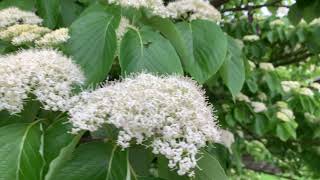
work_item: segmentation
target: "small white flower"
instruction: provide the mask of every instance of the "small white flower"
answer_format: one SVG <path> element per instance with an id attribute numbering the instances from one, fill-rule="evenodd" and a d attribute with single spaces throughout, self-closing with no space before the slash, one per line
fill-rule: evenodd
<path id="1" fill-rule="evenodd" d="M 257 113 L 266 111 L 267 109 L 266 105 L 264 103 L 260 102 L 251 102 L 251 105 L 253 109 L 253 111 Z"/>
<path id="2" fill-rule="evenodd" d="M 299 93 L 299 94 L 307 96 L 312 97 L 314 94 L 312 90 L 308 88 L 301 88 L 296 91 Z"/>
<path id="3" fill-rule="evenodd" d="M 277 19 L 272 21 L 271 20 L 270 25 L 271 27 L 280 26 L 285 24 L 284 21 L 280 20 L 282 19 Z"/>
<path id="4" fill-rule="evenodd" d="M 282 101 L 277 101 L 276 104 L 279 108 L 287 108 L 288 106 L 288 104 L 286 102 Z"/>
<path id="5" fill-rule="evenodd" d="M 251 71 L 253 71 L 256 67 L 255 63 L 249 60 L 248 63 Z"/>
<path id="6" fill-rule="evenodd" d="M 282 112 L 277 112 L 276 115 L 277 118 L 285 122 L 289 122 L 290 120 L 290 119 L 287 115 Z"/>
<path id="7" fill-rule="evenodd" d="M 34 12 L 29 12 L 21 10 L 15 7 L 12 7 L 8 8 L 0 10 L 0 29 L 6 27 L 16 24 L 35 24 L 33 25 L 40 24 L 42 21 L 42 19 L 37 16 Z"/>
<path id="8" fill-rule="evenodd" d="M 38 40 L 35 41 L 35 43 L 37 46 L 44 47 L 53 47 L 64 43 L 67 42 L 70 37 L 68 33 L 69 33 L 69 30 L 66 28 L 61 28 L 46 34 Z"/>
<path id="9" fill-rule="evenodd" d="M 311 87 L 318 91 L 319 93 L 320 91 L 320 84 L 318 83 L 311 83 L 310 86 Z"/>
<path id="10" fill-rule="evenodd" d="M 230 111 L 230 106 L 227 104 L 223 104 L 222 107 L 223 111 L 227 112 Z"/>
<path id="11" fill-rule="evenodd" d="M 274 67 L 272 63 L 259 63 L 259 68 L 266 71 L 274 71 L 275 68 Z"/>
<path id="12" fill-rule="evenodd" d="M 221 20 L 221 15 L 219 11 L 212 6 L 209 2 L 210 1 L 202 0 L 176 0 L 178 1 L 170 2 L 167 7 L 167 8 L 170 13 L 168 13 L 174 15 L 171 17 L 176 18 L 189 18 L 189 20 L 200 19 L 204 19 L 213 21 L 218 22 Z"/>
<path id="13" fill-rule="evenodd" d="M 150 141 L 154 154 L 162 154 L 168 159 L 170 168 L 177 168 L 178 174 L 182 175 L 186 174 L 191 175 L 196 166 L 197 161 L 196 156 L 200 148 L 206 146 L 206 141 L 217 142 L 220 140 L 220 133 L 216 124 L 216 118 L 212 113 L 212 107 L 207 104 L 204 93 L 194 81 L 183 77 L 175 76 L 157 76 L 143 73 L 134 76 L 128 77 L 119 82 L 108 83 L 103 87 L 91 92 L 84 92 L 75 98 L 74 102 L 74 106 L 69 112 L 70 116 L 70 121 L 73 125 L 75 131 L 82 130 L 96 131 L 104 125 L 111 124 L 120 129 L 117 141 L 118 145 L 123 148 L 127 148 L 133 139 L 139 144 Z"/>
<path id="14" fill-rule="evenodd" d="M 267 96 L 264 92 L 259 92 L 258 95 L 258 99 L 262 101 L 266 101 L 268 97 Z"/>
<path id="15" fill-rule="evenodd" d="M 248 96 L 244 95 L 243 93 L 239 93 L 236 97 L 237 100 L 240 101 L 246 102 L 249 103 L 251 102 Z"/>
<path id="16" fill-rule="evenodd" d="M 320 26 L 320 18 L 317 18 L 313 20 L 310 22 L 311 27 L 312 26 Z"/>
<path id="17" fill-rule="evenodd" d="M 300 84 L 298 81 L 282 81 L 281 84 L 281 86 L 284 92 L 289 92 L 293 90 L 295 90 L 299 88 L 300 88 L 301 85 Z"/>
<path id="18" fill-rule="evenodd" d="M 316 119 L 316 116 L 312 114 L 308 113 L 310 112 L 305 112 L 304 115 L 305 118 L 312 120 Z"/>
<path id="19" fill-rule="evenodd" d="M 243 37 L 243 41 L 252 42 L 254 42 L 260 40 L 260 37 L 256 35 L 247 35 Z"/>
<path id="20" fill-rule="evenodd" d="M 230 131 L 222 129 L 220 129 L 221 135 L 221 139 L 219 143 L 223 145 L 228 148 L 228 149 L 231 153 L 231 147 L 232 145 L 235 141 L 233 133 L 230 132 Z"/>

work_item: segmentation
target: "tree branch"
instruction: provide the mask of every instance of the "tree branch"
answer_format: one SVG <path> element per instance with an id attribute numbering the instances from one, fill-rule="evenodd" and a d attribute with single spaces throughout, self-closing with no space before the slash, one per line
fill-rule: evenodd
<path id="1" fill-rule="evenodd" d="M 309 57 L 313 55 L 314 54 L 307 52 L 309 53 L 306 53 L 300 56 L 296 57 L 294 57 L 290 59 L 283 61 L 279 61 L 274 63 L 275 66 L 279 66 L 293 64 L 304 61 L 305 60 Z"/>
<path id="2" fill-rule="evenodd" d="M 272 164 L 265 162 L 256 162 L 253 158 L 253 157 L 249 155 L 245 155 L 242 157 L 242 161 L 243 163 L 245 168 L 251 170 L 255 171 L 256 172 L 260 172 L 276 176 L 288 179 L 292 179 L 291 177 L 285 176 L 280 173 L 282 173 L 282 169 Z"/>
<path id="3" fill-rule="evenodd" d="M 215 0 L 211 2 L 211 6 L 212 5 L 217 8 L 218 8 L 222 5 L 230 1 L 231 0 Z"/>
<path id="4" fill-rule="evenodd" d="M 279 4 L 277 4 L 281 2 L 281 0 L 276 0 L 272 2 L 259 5 L 247 5 L 243 7 L 240 6 L 233 8 L 222 9 L 221 12 L 224 13 L 222 12 L 235 11 L 245 11 L 243 10 L 249 11 L 254 9 L 258 9 L 264 7 L 290 7 L 288 6 Z"/>

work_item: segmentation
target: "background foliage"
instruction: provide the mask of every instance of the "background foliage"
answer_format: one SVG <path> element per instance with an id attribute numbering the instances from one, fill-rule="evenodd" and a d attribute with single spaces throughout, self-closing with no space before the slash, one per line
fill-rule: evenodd
<path id="1" fill-rule="evenodd" d="M 192 77 L 204 86 L 210 101 L 217 109 L 221 126 L 234 134 L 234 143 L 229 147 L 216 144 L 203 149 L 197 172 L 195 179 L 232 179 L 315 179 L 320 178 L 320 90 L 310 86 L 319 78 L 320 24 L 317 19 L 320 15 L 320 1 L 316 0 L 305 1 L 265 0 L 237 0 L 233 1 L 223 0 L 215 0 L 210 2 L 223 13 L 223 21 L 218 24 L 207 20 L 181 21 L 174 21 L 153 16 L 147 10 L 121 9 L 117 6 L 109 5 L 104 1 L 76 0 L 1 0 L 0 9 L 12 6 L 16 6 L 26 10 L 33 10 L 44 19 L 44 25 L 52 29 L 63 27 L 69 27 L 71 38 L 61 50 L 72 57 L 84 70 L 87 79 L 86 86 L 96 86 L 107 78 L 116 80 L 122 75 L 145 70 L 162 74 L 182 74 Z M 162 157 L 152 155 L 150 151 L 138 145 L 122 152 L 114 143 L 106 140 L 115 134 L 102 132 L 73 135 L 69 133 L 70 129 L 66 114 L 49 112 L 42 109 L 39 103 L 30 101 L 20 115 L 12 117 L 5 111 L 0 112 L 0 179 L 43 179 L 47 180 L 64 179 L 81 179 L 85 180 L 116 179 L 184 179 L 168 169 L 166 160 Z M 129 29 L 119 44 L 115 33 L 122 15 L 127 17 L 136 28 Z M 281 85 L 281 81 L 298 81 L 303 88 L 308 88 L 313 92 L 313 96 L 305 95 L 299 91 L 285 92 Z M 293 112 L 295 117 L 285 121 L 276 116 L 280 108 L 276 103 L 283 100 Z M 0 53 L 5 54 L 19 49 L 0 40 Z M 267 109 L 258 113 L 251 103 L 256 101 L 264 103 Z M 260 62 L 272 63 L 276 70 L 269 70 L 259 67 Z M 250 102 L 238 100 L 240 91 L 250 98 Z M 288 15 L 279 17 L 279 8 L 289 9 Z M 245 39 L 246 35 L 257 35 L 260 39 L 252 40 Z"/>

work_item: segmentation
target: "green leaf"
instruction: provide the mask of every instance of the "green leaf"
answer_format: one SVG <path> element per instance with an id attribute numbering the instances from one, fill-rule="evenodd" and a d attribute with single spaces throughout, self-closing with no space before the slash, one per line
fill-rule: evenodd
<path id="1" fill-rule="evenodd" d="M 20 180 L 40 180 L 42 175 L 42 170 L 44 162 L 42 157 L 41 130 L 42 126 L 38 122 L 34 122 L 30 124 L 14 124 L 6 126 L 0 128 L 0 167 L 0 179 L 7 180 L 19 179 Z"/>
<path id="2" fill-rule="evenodd" d="M 145 27 L 140 30 L 133 28 L 129 29 L 123 38 L 121 42 L 120 53 L 120 64 L 123 74 L 128 74 L 134 72 L 142 72 L 140 71 L 154 72 L 162 74 L 170 74 L 174 73 L 183 74 L 183 70 L 180 61 L 179 57 L 174 49 L 168 40 L 163 37 L 157 32 L 153 31 Z"/>
<path id="3" fill-rule="evenodd" d="M 296 4 L 291 6 L 289 11 L 288 14 L 289 19 L 291 23 L 295 25 L 299 23 L 302 18 L 302 14 L 299 9 L 297 5 Z"/>
<path id="4" fill-rule="evenodd" d="M 271 92 L 272 97 L 273 96 L 282 91 L 281 87 L 280 83 L 281 84 L 280 80 L 278 76 L 275 72 L 268 72 L 270 73 L 266 73 L 263 78 L 264 78 L 265 82 L 266 80 L 267 85 Z"/>
<path id="5" fill-rule="evenodd" d="M 227 54 L 226 59 L 221 69 L 220 73 L 223 80 L 229 89 L 233 97 L 235 97 L 241 90 L 243 86 L 245 79 L 245 69 L 244 62 L 242 56 L 242 44 L 236 40 L 235 40 L 229 36 L 228 37 L 228 50 Z"/>
<path id="6" fill-rule="evenodd" d="M 227 38 L 218 25 L 213 22 L 204 20 L 195 20 L 190 23 L 181 22 L 176 25 L 183 38 L 185 43 L 187 47 L 188 57 L 191 57 L 186 59 L 182 59 L 185 70 L 200 83 L 204 83 L 218 71 L 222 65 L 225 59 L 227 52 Z"/>
<path id="7" fill-rule="evenodd" d="M 159 177 L 164 179 L 171 180 L 187 180 L 190 179 L 186 176 L 179 176 L 176 171 L 177 170 L 173 170 L 169 169 L 168 165 L 168 161 L 165 157 L 161 156 L 159 156 L 157 162 L 158 162 L 157 167 L 158 165 L 158 171 Z"/>
<path id="8" fill-rule="evenodd" d="M 83 9 L 83 7 L 77 3 L 77 0 L 60 0 L 61 8 L 61 13 L 59 17 L 62 25 L 65 26 L 70 26 L 74 20 L 78 17 Z"/>
<path id="9" fill-rule="evenodd" d="M 296 132 L 297 124 L 294 122 L 281 122 L 281 123 L 277 125 L 276 132 L 277 136 L 283 141 L 287 141 L 290 137 L 291 138 L 295 139 L 296 137 Z"/>
<path id="10" fill-rule="evenodd" d="M 264 115 L 260 114 L 255 114 L 254 125 L 254 127 L 255 133 L 259 135 L 260 136 L 261 136 L 266 133 L 269 129 L 269 122 L 268 118 Z"/>
<path id="11" fill-rule="evenodd" d="M 19 113 L 17 114 L 11 115 L 6 111 L 1 111 L 0 113 L 1 117 L 0 122 L 0 126 L 17 123 L 24 123 L 33 122 L 36 118 L 41 106 L 41 103 L 32 99 L 33 98 L 29 98 L 24 105 L 24 109 Z"/>
<path id="12" fill-rule="evenodd" d="M 89 142 L 91 143 L 81 144 L 75 151 L 71 159 L 63 164 L 52 176 L 51 180 L 59 180 L 64 179 L 68 176 L 68 180 L 106 180 L 120 179 L 119 180 L 125 179 L 131 175 L 126 173 L 128 173 L 128 166 L 127 153 L 126 151 L 122 151 L 114 145 L 109 143 L 97 142 Z"/>
<path id="13" fill-rule="evenodd" d="M 33 9 L 35 5 L 35 4 L 34 0 L 2 0 L 0 3 L 0 9 L 2 9 L 14 6 L 24 10 L 33 10 Z"/>
<path id="14" fill-rule="evenodd" d="M 52 29 L 53 29 L 57 26 L 59 14 L 60 14 L 60 0 L 36 0 L 36 4 L 39 14 L 44 20 L 43 24 L 48 27 Z"/>
<path id="15" fill-rule="evenodd" d="M 169 19 L 165 18 L 162 18 L 155 16 L 156 17 L 148 18 L 145 20 L 147 24 L 153 27 L 161 32 L 171 43 L 176 50 L 181 59 L 182 63 L 187 62 L 191 62 L 193 61 L 193 57 L 191 56 L 189 56 L 187 45 L 184 40 L 182 35 L 178 30 L 174 23 Z"/>
<path id="16" fill-rule="evenodd" d="M 246 84 L 251 92 L 254 93 L 256 93 L 258 90 L 258 86 L 256 82 L 257 82 L 256 76 L 253 74 L 252 76 L 247 79 L 246 80 Z"/>
<path id="17" fill-rule="evenodd" d="M 234 108 L 234 117 L 238 122 L 242 123 L 250 121 L 249 114 L 250 116 L 250 114 L 249 110 L 247 106 L 238 106 Z"/>
<path id="18" fill-rule="evenodd" d="M 80 139 L 80 138 L 82 134 L 74 135 L 70 133 L 71 129 L 70 124 L 68 124 L 67 119 L 66 117 L 59 119 L 54 122 L 45 130 L 44 143 L 44 157 L 46 161 L 45 172 L 50 168 L 50 173 L 55 171 L 53 170 L 56 169 L 57 164 L 61 163 L 61 161 L 66 161 L 68 154 L 70 157 L 70 155 Z M 50 175 L 47 175 L 46 179 L 50 179 Z M 51 164 L 51 163 L 54 159 L 56 161 L 55 162 Z"/>
<path id="19" fill-rule="evenodd" d="M 88 12 L 82 16 L 78 19 L 72 24 L 70 29 L 71 37 L 68 44 L 68 51 L 70 55 L 74 58 L 75 62 L 79 64 L 82 68 L 86 76 L 87 80 L 87 85 L 94 85 L 104 80 L 110 70 L 114 57 L 117 45 L 115 31 L 113 22 L 119 20 L 115 16 L 103 11 L 95 11 L 93 12 Z"/>
<path id="20" fill-rule="evenodd" d="M 129 148 L 129 156 L 130 164 L 135 173 L 136 174 L 140 176 L 150 176 L 150 172 L 151 164 L 154 158 L 155 158 L 153 154 L 152 154 L 150 150 L 146 149 L 146 147 L 142 146 L 134 146 Z"/>
<path id="21" fill-rule="evenodd" d="M 61 149 L 57 149 L 55 146 L 56 150 L 55 152 L 59 152 L 60 153 L 53 157 L 57 157 L 56 158 L 51 160 L 51 162 L 49 158 L 53 158 L 49 156 L 48 157 L 47 163 L 48 165 L 45 170 L 49 170 L 46 175 L 44 180 L 48 180 L 52 179 L 62 166 L 71 158 L 72 154 L 82 135 L 83 134 L 79 134 L 73 138 L 69 143 L 69 144 L 63 147 L 62 147 L 60 143 Z M 54 153 L 52 153 L 48 155 L 52 155 Z M 54 142 L 50 142 L 53 144 L 54 144 Z M 45 148 L 49 148 L 51 147 L 47 147 Z"/>
<path id="22" fill-rule="evenodd" d="M 197 169 L 195 175 L 195 179 L 200 180 L 226 180 L 228 179 L 224 171 L 219 162 L 215 157 L 211 155 L 207 152 L 206 151 L 202 151 L 201 158 L 197 163 L 198 163 L 199 169 Z"/>

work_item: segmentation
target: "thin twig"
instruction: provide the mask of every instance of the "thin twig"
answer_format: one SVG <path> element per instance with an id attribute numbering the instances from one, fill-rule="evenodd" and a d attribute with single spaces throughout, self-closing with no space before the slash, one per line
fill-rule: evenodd
<path id="1" fill-rule="evenodd" d="M 240 6 L 233 8 L 222 9 L 221 12 L 238 11 L 247 11 L 255 9 L 258 9 L 264 7 L 285 7 L 289 8 L 290 6 L 279 4 L 277 4 L 281 2 L 281 0 L 276 0 L 272 2 L 259 5 L 247 5 L 243 7 Z"/>

